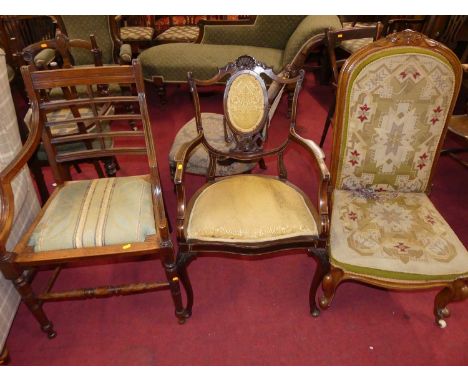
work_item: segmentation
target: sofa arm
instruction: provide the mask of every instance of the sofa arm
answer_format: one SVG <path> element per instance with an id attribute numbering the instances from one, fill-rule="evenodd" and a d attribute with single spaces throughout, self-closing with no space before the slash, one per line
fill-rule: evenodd
<path id="1" fill-rule="evenodd" d="M 132 59 L 132 52 L 131 45 L 129 44 L 122 44 L 120 48 L 119 57 L 122 65 L 123 64 L 129 64 L 130 66 Z"/>

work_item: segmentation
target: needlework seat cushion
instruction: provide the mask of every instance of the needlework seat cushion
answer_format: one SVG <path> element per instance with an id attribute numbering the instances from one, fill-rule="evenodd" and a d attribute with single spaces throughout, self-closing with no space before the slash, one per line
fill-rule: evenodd
<path id="1" fill-rule="evenodd" d="M 333 194 L 333 210 L 331 220 L 330 257 L 331 263 L 351 273 L 356 273 L 384 279 L 393 279 L 417 282 L 432 280 L 448 280 L 468 276 L 468 254 L 466 249 L 426 195 L 421 193 L 377 192 L 369 190 L 359 191 L 335 190 Z"/>

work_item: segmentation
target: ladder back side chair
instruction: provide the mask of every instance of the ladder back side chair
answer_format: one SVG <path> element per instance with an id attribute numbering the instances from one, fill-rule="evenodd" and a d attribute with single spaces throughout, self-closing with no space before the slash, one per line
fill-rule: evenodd
<path id="1" fill-rule="evenodd" d="M 447 130 L 447 124 L 453 111 L 462 78 L 462 67 L 456 55 L 445 46 L 417 32 L 406 30 L 375 42 L 350 57 L 342 67 L 338 87 L 332 158 L 330 196 L 331 222 L 329 252 L 331 270 L 323 279 L 324 296 L 319 300 L 322 309 L 329 306 L 339 284 L 346 280 L 354 280 L 388 289 L 403 290 L 415 290 L 431 288 L 442 288 L 435 298 L 434 313 L 436 322 L 443 328 L 446 324 L 444 318 L 448 316 L 447 304 L 468 297 L 468 252 L 428 197 L 437 163 Z"/>
<path id="2" fill-rule="evenodd" d="M 339 29 L 327 29 L 325 32 L 325 44 L 332 74 L 332 83 L 334 95 L 328 111 L 319 145 L 323 147 L 335 110 L 336 98 L 336 89 L 339 75 L 339 71 L 346 59 L 337 59 L 336 50 L 338 46 L 352 54 L 367 45 L 379 38 L 382 25 L 379 21 L 375 25 L 350 27 Z"/>
<path id="3" fill-rule="evenodd" d="M 32 131 L 26 143 L 10 165 L 0 173 L 2 204 L 0 224 L 0 268 L 6 279 L 11 280 L 27 306 L 49 338 L 55 337 L 56 333 L 51 322 L 44 312 L 43 303 L 69 299 L 103 297 L 148 292 L 163 289 L 170 289 L 175 306 L 176 315 L 181 322 L 185 321 L 175 262 L 163 201 L 156 157 L 144 90 L 141 67 L 135 60 L 131 66 L 76 67 L 51 71 L 36 71 L 31 67 L 22 67 L 22 73 L 32 105 Z M 11 181 L 33 153 L 39 143 L 41 136 L 58 186 L 34 222 L 12 251 L 6 251 L 5 244 L 11 230 L 14 205 Z M 93 262 L 145 259 L 149 256 L 159 256 L 166 275 L 166 281 L 159 282 L 153 281 L 61 291 L 52 291 L 54 283 L 62 268 L 70 264 L 89 265 Z M 137 155 L 146 157 L 148 161 L 148 173 L 144 175 L 87 180 L 65 181 L 64 164 L 75 160 L 117 155 Z M 53 87 L 72 87 L 84 84 L 88 90 L 88 96 L 69 100 L 47 101 L 40 96 L 40 91 Z M 87 131 L 77 135 L 53 137 L 49 131 L 52 125 L 94 121 L 99 128 L 92 132 Z M 93 90 L 93 85 L 119 83 L 134 85 L 138 91 L 136 96 L 115 96 L 103 97 Z M 93 116 L 69 118 L 60 121 L 47 122 L 45 115 L 59 108 L 89 106 L 93 111 Z M 31 275 L 45 265 L 55 267 L 55 271 L 45 290 L 41 292 L 34 291 L 31 285 Z M 102 114 L 97 106 L 108 103 L 138 103 L 140 109 L 134 114 Z M 72 152 L 60 153 L 56 148 L 57 144 L 96 139 L 100 140 L 100 147 L 91 149 L 78 149 Z M 137 119 L 143 128 L 138 131 L 130 131 L 115 125 L 130 118 Z M 131 139 L 132 144 L 127 142 L 114 146 L 106 146 L 106 140 L 120 138 Z M 111 132 L 103 129 L 102 124 L 112 122 Z"/>
<path id="4" fill-rule="evenodd" d="M 312 141 L 300 137 L 295 131 L 297 100 L 304 76 L 304 70 L 300 71 L 298 76 L 291 78 L 278 77 L 270 68 L 249 56 L 242 56 L 219 71 L 211 80 L 196 80 L 188 73 L 189 86 L 193 97 L 198 135 L 195 139 L 183 145 L 176 156 L 176 170 L 174 179 L 177 196 L 177 234 L 179 249 L 177 262 L 180 277 L 187 293 L 186 314 L 191 315 L 193 303 L 193 292 L 186 267 L 195 256 L 208 253 L 233 254 L 249 256 L 256 256 L 286 249 L 305 249 L 318 260 L 318 267 L 311 284 L 309 297 L 310 311 L 316 317 L 319 313 L 315 299 L 316 291 L 322 277 L 328 270 L 328 261 L 325 250 L 328 234 L 327 188 L 329 177 L 322 150 Z M 204 132 L 204 122 L 201 115 L 197 86 L 218 81 L 230 74 L 224 94 L 224 110 L 228 135 L 234 144 L 228 151 L 220 151 L 211 145 Z M 268 120 L 269 103 L 264 78 L 282 84 L 295 86 L 291 119 L 287 138 L 277 146 L 270 148 L 263 147 L 268 135 Z M 287 172 L 283 157 L 290 143 L 295 143 L 304 148 L 318 166 L 319 177 L 318 207 L 316 211 L 306 193 L 287 180 Z M 278 176 L 246 174 L 216 177 L 218 160 L 228 158 L 248 162 L 257 161 L 266 156 L 275 156 L 278 160 Z M 187 162 L 191 152 L 201 143 L 208 152 L 210 160 L 207 172 L 207 183 L 195 193 L 187 204 L 184 186 Z"/>

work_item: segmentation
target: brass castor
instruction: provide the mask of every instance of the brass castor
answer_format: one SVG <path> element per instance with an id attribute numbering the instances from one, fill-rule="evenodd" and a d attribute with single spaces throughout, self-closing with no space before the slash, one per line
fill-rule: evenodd
<path id="1" fill-rule="evenodd" d="M 437 322 L 438 326 L 442 329 L 443 329 L 447 327 L 447 324 L 445 320 L 443 319 L 439 319 Z"/>

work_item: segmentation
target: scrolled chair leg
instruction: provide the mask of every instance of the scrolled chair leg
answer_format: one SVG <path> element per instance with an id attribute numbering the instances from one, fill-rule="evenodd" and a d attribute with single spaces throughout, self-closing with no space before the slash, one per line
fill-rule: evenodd
<path id="1" fill-rule="evenodd" d="M 193 295 L 193 291 L 187 270 L 187 267 L 191 259 L 194 254 L 181 252 L 179 251 L 177 258 L 177 272 L 180 276 L 180 280 L 186 292 L 187 302 L 185 310 L 186 318 L 190 317 L 192 313 L 193 302 L 194 298 Z"/>
<path id="2" fill-rule="evenodd" d="M 319 304 L 322 309 L 328 309 L 333 299 L 336 289 L 342 280 L 344 275 L 343 271 L 341 269 L 332 267 L 329 273 L 324 276 L 322 283 L 322 288 L 324 293 L 319 300 Z"/>
<path id="3" fill-rule="evenodd" d="M 448 318 L 450 316 L 450 312 L 447 306 L 451 302 L 464 300 L 464 299 L 468 298 L 468 287 L 467 280 L 458 279 L 448 286 L 444 288 L 436 295 L 434 303 L 434 310 L 435 322 L 440 328 L 444 328 L 448 325 L 444 318 Z"/>
<path id="4" fill-rule="evenodd" d="M 327 248 L 312 248 L 308 250 L 310 255 L 316 258 L 317 262 L 317 268 L 315 272 L 314 276 L 312 280 L 309 292 L 309 300 L 310 312 L 313 317 L 317 317 L 320 315 L 320 311 L 317 305 L 316 300 L 317 291 L 323 278 L 329 271 L 330 267 L 329 260 L 327 252 Z"/>
<path id="5" fill-rule="evenodd" d="M 47 317 L 42 307 L 42 302 L 34 293 L 30 284 L 19 268 L 14 263 L 14 253 L 7 252 L 0 255 L 0 269 L 7 280 L 12 281 L 22 300 L 37 320 L 43 332 L 46 333 L 49 339 L 56 338 L 56 333 L 51 322 Z"/>

